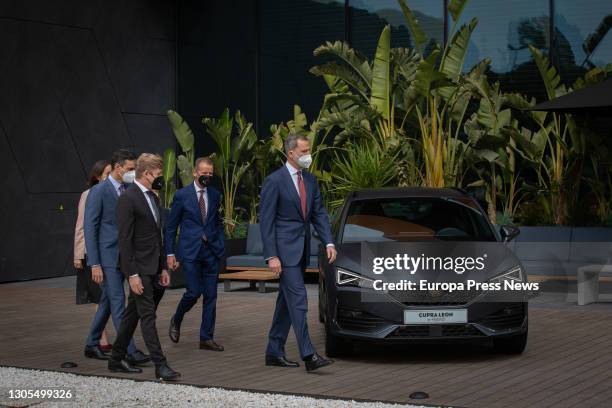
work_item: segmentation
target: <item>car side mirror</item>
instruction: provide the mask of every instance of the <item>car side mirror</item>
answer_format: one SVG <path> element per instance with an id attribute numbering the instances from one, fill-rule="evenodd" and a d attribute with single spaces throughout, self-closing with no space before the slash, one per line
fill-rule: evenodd
<path id="1" fill-rule="evenodd" d="M 514 226 L 502 225 L 500 228 L 500 234 L 502 238 L 503 242 L 507 242 L 511 241 L 517 237 L 520 233 L 520 229 Z"/>

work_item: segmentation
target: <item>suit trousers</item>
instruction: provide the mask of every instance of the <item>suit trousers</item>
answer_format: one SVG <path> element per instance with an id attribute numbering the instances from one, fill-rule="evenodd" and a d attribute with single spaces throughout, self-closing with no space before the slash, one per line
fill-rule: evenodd
<path id="1" fill-rule="evenodd" d="M 130 290 L 128 302 L 117 336 L 112 349 L 112 360 L 120 360 L 124 358 L 126 354 L 128 342 L 132 337 L 140 319 L 140 324 L 143 338 L 152 360 L 156 366 L 164 364 L 166 359 L 162 351 L 156 326 L 156 313 L 157 307 L 163 296 L 165 288 L 159 284 L 160 275 L 143 275 L 141 278 L 144 289 L 142 295 L 136 295 Z"/>
<path id="2" fill-rule="evenodd" d="M 118 332 L 122 319 L 125 307 L 124 276 L 116 267 L 102 266 L 104 276 L 102 284 L 102 292 L 97 310 L 91 325 L 90 332 L 85 345 L 92 347 L 98 345 L 102 334 L 108 321 L 111 316 L 116 332 Z M 137 350 L 131 337 L 127 350 L 130 354 Z"/>
<path id="3" fill-rule="evenodd" d="M 204 242 L 201 246 L 197 260 L 193 261 L 185 261 L 181 262 L 182 267 L 186 282 L 186 290 L 177 307 L 174 317 L 175 322 L 181 323 L 185 315 L 198 301 L 202 295 L 202 313 L 200 329 L 200 340 L 205 341 L 214 339 L 214 332 L 216 316 L 217 287 L 218 277 L 218 259 Z"/>
<path id="4" fill-rule="evenodd" d="M 306 289 L 304 283 L 304 273 L 306 265 L 305 257 L 303 258 L 300 266 L 291 266 L 293 267 L 282 266 L 282 271 L 280 275 L 279 288 L 274 315 L 271 328 L 269 332 L 266 354 L 271 356 L 280 357 L 285 357 L 285 351 L 284 347 L 287 339 L 290 327 L 292 327 L 297 340 L 301 358 L 303 359 L 315 353 L 315 349 L 311 342 L 308 330 L 307 319 L 307 314 L 308 306 Z"/>

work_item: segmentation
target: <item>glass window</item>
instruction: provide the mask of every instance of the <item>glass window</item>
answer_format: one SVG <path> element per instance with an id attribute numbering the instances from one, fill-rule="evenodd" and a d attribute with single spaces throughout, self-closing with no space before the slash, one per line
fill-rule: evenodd
<path id="1" fill-rule="evenodd" d="M 371 59 L 374 55 L 380 33 L 386 24 L 391 25 L 391 47 L 405 47 L 410 48 L 414 47 L 404 16 L 397 0 L 350 0 L 351 40 L 351 45 Z M 415 14 L 422 28 L 430 39 L 434 39 L 441 45 L 444 37 L 444 29 L 443 14 L 444 6 L 442 0 L 409 0 L 408 5 Z"/>
<path id="2" fill-rule="evenodd" d="M 478 24 L 471 38 L 464 66 L 466 71 L 485 58 L 491 58 L 491 81 L 500 80 L 503 90 L 525 93 L 542 97 L 543 86 L 527 45 L 531 44 L 547 53 L 549 46 L 549 7 L 548 0 L 518 0 L 508 1 L 470 0 L 467 4 L 460 20 L 460 25 L 468 22 L 474 17 L 478 18 Z M 452 24 L 452 20 L 449 15 L 449 31 Z"/>
<path id="3" fill-rule="evenodd" d="M 317 1 L 307 0 L 268 0 L 260 2 L 260 66 L 259 83 L 260 123 L 259 130 L 260 136 L 268 136 L 270 124 L 285 122 L 293 117 L 293 104 L 298 104 L 307 115 L 309 122 L 316 118 L 322 103 L 327 88 L 322 78 L 310 74 L 309 69 L 313 66 L 321 63 L 325 60 L 313 56 L 314 49 L 328 41 L 345 40 L 344 15 L 344 0 L 321 0 Z"/>
<path id="4" fill-rule="evenodd" d="M 433 198 L 394 198 L 361 200 L 353 202 L 348 212 L 343 231 L 343 242 L 378 241 L 416 241 L 437 240 L 470 241 L 496 241 L 495 237 L 484 215 L 470 199 Z"/>
<path id="5" fill-rule="evenodd" d="M 566 84 L 570 84 L 587 70 L 595 66 L 601 66 L 612 63 L 612 3 L 608 0 L 592 0 L 581 2 L 573 0 L 556 0 L 554 5 L 555 43 L 553 54 L 558 64 L 561 77 Z"/>

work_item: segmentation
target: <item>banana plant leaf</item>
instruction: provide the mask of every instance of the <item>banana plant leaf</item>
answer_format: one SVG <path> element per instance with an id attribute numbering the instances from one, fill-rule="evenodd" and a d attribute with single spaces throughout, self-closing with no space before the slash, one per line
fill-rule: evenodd
<path id="1" fill-rule="evenodd" d="M 172 110 L 168 110 L 167 115 L 171 125 L 172 130 L 182 150 L 187 154 L 193 151 L 194 144 L 194 136 L 192 131 L 186 121 L 176 112 Z"/>
<path id="2" fill-rule="evenodd" d="M 370 103 L 375 109 L 381 113 L 382 117 L 387 121 L 390 117 L 390 106 L 389 102 L 390 90 L 390 25 L 384 27 L 379 39 L 372 70 L 372 82 Z"/>
<path id="3" fill-rule="evenodd" d="M 425 33 L 421 28 L 419 24 L 417 19 L 412 11 L 408 6 L 405 0 L 397 0 L 401 8 L 407 23 L 411 36 L 414 41 L 414 48 L 423 56 L 424 46 L 427 42 L 427 37 Z"/>

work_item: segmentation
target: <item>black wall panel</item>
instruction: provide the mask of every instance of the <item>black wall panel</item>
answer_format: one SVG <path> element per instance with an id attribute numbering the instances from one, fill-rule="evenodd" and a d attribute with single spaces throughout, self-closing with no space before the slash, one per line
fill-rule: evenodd
<path id="1" fill-rule="evenodd" d="M 0 159 L 3 169 L 0 173 L 0 224 L 3 230 L 0 245 L 0 282 L 72 274 L 72 242 L 77 203 L 91 165 L 97 160 L 109 157 L 112 151 L 121 147 L 133 148 L 137 152 L 152 151 L 161 153 L 165 148 L 174 146 L 174 140 L 165 117 L 165 110 L 175 105 L 175 37 L 176 5 L 174 1 L 132 0 L 128 1 L 74 0 L 69 1 L 22 0 L 0 2 L 0 109 Z"/>

